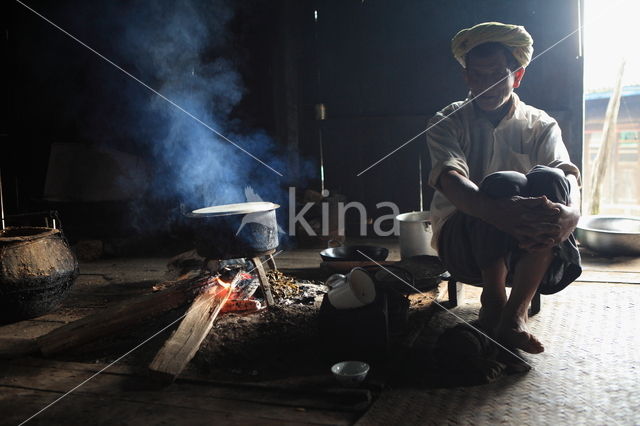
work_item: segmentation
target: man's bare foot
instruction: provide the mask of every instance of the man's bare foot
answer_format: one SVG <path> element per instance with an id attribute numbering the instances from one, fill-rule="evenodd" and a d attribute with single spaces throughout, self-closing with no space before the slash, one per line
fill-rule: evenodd
<path id="1" fill-rule="evenodd" d="M 519 319 L 508 321 L 503 319 L 496 329 L 496 337 L 500 343 L 504 344 L 508 348 L 515 348 L 520 349 L 527 353 L 536 354 L 543 352 L 544 348 L 543 344 L 531 333 L 526 325 L 526 319 Z"/>

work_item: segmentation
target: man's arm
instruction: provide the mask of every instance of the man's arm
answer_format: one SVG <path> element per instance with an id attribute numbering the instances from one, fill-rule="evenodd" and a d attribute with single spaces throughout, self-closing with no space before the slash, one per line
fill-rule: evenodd
<path id="1" fill-rule="evenodd" d="M 561 209 L 545 197 L 514 197 L 499 199 L 493 199 L 482 193 L 476 185 L 466 177 L 454 170 L 446 170 L 440 176 L 438 183 L 438 188 L 457 209 L 467 214 L 478 218 L 515 237 L 521 244 L 523 248 L 534 249 L 555 245 L 554 239 L 561 230 L 561 224 L 557 223 L 557 216 L 561 215 Z"/>
<path id="2" fill-rule="evenodd" d="M 546 121 L 546 124 L 542 124 L 544 128 L 536 142 L 536 148 L 533 150 L 536 154 L 534 160 L 536 164 L 544 164 L 562 170 L 570 185 L 569 202 L 567 206 L 557 203 L 550 203 L 561 212 L 556 218 L 556 222 L 559 226 L 558 231 L 548 236 L 557 244 L 567 239 L 577 225 L 580 215 L 580 209 L 581 201 L 578 178 L 579 174 L 578 168 L 571 163 L 569 155 L 562 138 L 561 130 L 556 120 Z"/>
<path id="3" fill-rule="evenodd" d="M 555 216 L 548 219 L 558 226 L 556 230 L 549 232 L 544 235 L 547 238 L 548 242 L 544 244 L 537 243 L 533 241 L 526 242 L 520 245 L 523 248 L 529 250 L 548 248 L 559 244 L 569 238 L 570 234 L 574 231 L 578 223 L 580 216 L 580 208 L 581 200 L 579 186 L 576 176 L 571 173 L 566 173 L 565 176 L 569 182 L 570 187 L 569 202 L 567 206 L 561 203 L 549 203 L 548 206 L 555 209 L 560 213 Z"/>
<path id="4" fill-rule="evenodd" d="M 577 210 L 578 214 L 580 210 L 581 200 L 580 188 L 579 186 L 577 177 L 571 173 L 566 173 L 565 175 L 570 185 L 570 201 L 569 206 L 573 207 Z"/>

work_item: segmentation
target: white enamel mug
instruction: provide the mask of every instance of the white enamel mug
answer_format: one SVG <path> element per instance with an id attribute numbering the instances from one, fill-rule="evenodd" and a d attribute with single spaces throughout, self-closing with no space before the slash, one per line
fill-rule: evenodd
<path id="1" fill-rule="evenodd" d="M 350 309 L 364 306 L 374 301 L 376 294 L 374 281 L 368 273 L 362 268 L 353 268 L 347 275 L 335 274 L 329 277 L 325 284 L 331 288 L 328 294 L 329 302 L 337 309 Z"/>

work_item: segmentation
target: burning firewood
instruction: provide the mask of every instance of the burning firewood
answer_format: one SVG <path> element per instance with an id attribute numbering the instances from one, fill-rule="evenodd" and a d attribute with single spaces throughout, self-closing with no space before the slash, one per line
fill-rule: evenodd
<path id="1" fill-rule="evenodd" d="M 72 322 L 54 330 L 38 339 L 37 346 L 41 354 L 49 356 L 72 349 L 122 331 L 151 318 L 191 302 L 200 294 L 218 283 L 217 276 L 202 275 L 202 271 L 189 271 L 181 276 L 175 281 L 166 281 L 153 286 L 152 293 L 137 297 L 122 303 L 117 304 L 78 320 Z M 257 279 L 249 273 L 240 272 L 234 276 L 238 279 L 228 299 L 234 302 L 220 311 L 224 313 L 233 311 L 244 314 L 258 311 L 264 307 L 257 301 L 250 298 L 260 285 Z"/>
<path id="2" fill-rule="evenodd" d="M 242 273 L 237 273 L 230 283 L 226 283 L 220 277 L 212 278 L 218 282 L 196 297 L 177 329 L 173 333 L 171 337 L 167 340 L 150 365 L 149 369 L 155 377 L 165 382 L 173 382 L 195 355 L 204 339 L 211 329 L 216 318 L 234 291 L 235 287 L 242 277 Z"/>
<path id="3" fill-rule="evenodd" d="M 191 276 L 187 275 L 181 281 L 166 282 L 159 285 L 160 290 L 107 308 L 58 328 L 39 338 L 37 344 L 41 353 L 47 357 L 99 339 L 121 331 L 150 318 L 179 307 L 189 302 L 211 285 L 211 278 L 202 276 Z"/>
<path id="4" fill-rule="evenodd" d="M 262 304 L 258 300 L 252 299 L 248 299 L 246 300 L 229 300 L 224 306 L 221 310 L 221 313 L 226 313 L 231 312 L 244 314 L 245 313 L 249 313 L 257 311 L 263 308 Z"/>

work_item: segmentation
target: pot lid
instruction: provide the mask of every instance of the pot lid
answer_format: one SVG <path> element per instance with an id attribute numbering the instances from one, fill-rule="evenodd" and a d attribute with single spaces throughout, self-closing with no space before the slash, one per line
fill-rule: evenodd
<path id="1" fill-rule="evenodd" d="M 205 217 L 222 216 L 240 214 L 246 214 L 264 212 L 276 209 L 276 208 L 281 207 L 277 204 L 269 202 L 247 202 L 241 203 L 223 205 L 206 207 L 192 211 L 192 215 L 198 217 Z"/>
<path id="2" fill-rule="evenodd" d="M 415 211 L 411 212 L 396 215 L 395 219 L 400 222 L 407 222 L 411 223 L 422 222 L 430 222 L 431 218 L 431 214 L 430 211 Z"/>

